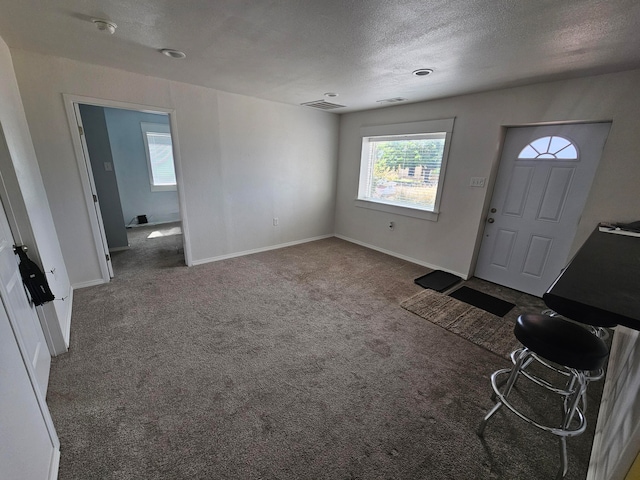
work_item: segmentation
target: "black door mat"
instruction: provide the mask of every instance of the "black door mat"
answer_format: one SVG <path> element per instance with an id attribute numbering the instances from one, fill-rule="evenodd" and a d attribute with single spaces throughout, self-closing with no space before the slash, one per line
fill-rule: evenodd
<path id="1" fill-rule="evenodd" d="M 425 288 L 435 290 L 439 292 L 443 292 L 456 284 L 462 280 L 460 277 L 444 271 L 439 270 L 435 270 L 414 280 L 415 283 Z"/>
<path id="2" fill-rule="evenodd" d="M 516 305 L 514 304 L 473 289 L 467 286 L 463 286 L 451 293 L 450 292 L 449 296 L 484 310 L 495 315 L 502 317 L 508 313 Z"/>

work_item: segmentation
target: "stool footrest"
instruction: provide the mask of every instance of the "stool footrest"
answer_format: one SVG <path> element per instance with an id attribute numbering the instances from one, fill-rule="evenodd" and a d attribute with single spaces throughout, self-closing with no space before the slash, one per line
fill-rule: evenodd
<path id="1" fill-rule="evenodd" d="M 586 428 L 586 420 L 584 414 L 581 409 L 577 407 L 574 414 L 577 418 L 578 425 L 574 428 L 566 427 L 567 428 L 549 426 L 541 423 L 531 418 L 520 411 L 516 407 L 512 405 L 508 399 L 500 390 L 498 383 L 498 377 L 501 375 L 507 375 L 511 373 L 511 369 L 502 369 L 493 373 L 491 377 L 492 386 L 499 403 L 505 406 L 517 416 L 526 422 L 540 429 L 561 437 L 570 437 L 582 434 Z"/>
<path id="2" fill-rule="evenodd" d="M 574 369 L 563 366 L 555 366 L 545 360 L 534 352 L 530 352 L 530 357 L 531 361 L 528 360 L 526 365 L 523 365 L 521 373 L 533 382 L 555 393 L 562 395 L 566 395 L 572 393 L 555 386 L 548 381 L 528 371 L 527 368 L 531 362 L 535 361 L 539 364 L 556 373 L 569 379 L 574 375 Z M 597 381 L 603 379 L 605 372 L 603 367 L 594 371 L 582 372 L 587 382 Z M 524 346 L 511 352 L 510 356 L 513 364 L 515 365 L 518 357 L 524 349 Z"/>

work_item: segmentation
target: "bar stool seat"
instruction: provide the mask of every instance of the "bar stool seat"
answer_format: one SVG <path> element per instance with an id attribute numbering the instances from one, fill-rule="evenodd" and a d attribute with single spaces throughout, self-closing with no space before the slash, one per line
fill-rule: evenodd
<path id="1" fill-rule="evenodd" d="M 591 371 L 601 369 L 608 355 L 608 348 L 603 340 L 578 324 L 560 317 L 556 317 L 540 314 L 524 314 L 519 317 L 514 328 L 514 334 L 524 347 L 515 351 L 512 355 L 514 363 L 513 369 L 502 369 L 493 373 L 491 377 L 492 388 L 497 402 L 480 423 L 477 433 L 482 437 L 488 420 L 504 405 L 520 418 L 538 428 L 558 436 L 560 440 L 561 465 L 556 478 L 561 479 L 566 475 L 568 468 L 566 445 L 566 438 L 582 434 L 587 427 L 583 409 L 579 406 L 580 400 L 585 398 Z M 563 416 L 560 425 L 547 425 L 533 419 L 513 405 L 508 398 L 512 390 L 521 374 L 527 378 L 559 395 L 562 399 Z M 533 375 L 528 374 L 525 370 L 532 361 L 539 358 L 558 365 L 567 377 L 566 384 L 562 387 L 553 386 Z"/>
<path id="2" fill-rule="evenodd" d="M 548 360 L 570 368 L 585 371 L 597 370 L 602 367 L 608 355 L 608 348 L 603 341 L 587 330 L 574 323 L 561 318 L 540 314 L 525 314 L 518 318 L 514 331 L 516 338 L 526 347 Z"/>

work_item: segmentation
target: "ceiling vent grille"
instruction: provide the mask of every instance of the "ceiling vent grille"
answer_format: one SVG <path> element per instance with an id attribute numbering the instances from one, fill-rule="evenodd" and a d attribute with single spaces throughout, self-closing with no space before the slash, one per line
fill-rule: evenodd
<path id="1" fill-rule="evenodd" d="M 330 110 L 338 108 L 343 108 L 346 106 L 338 104 L 329 102 L 323 100 L 317 100 L 300 104 L 302 105 L 320 109 L 325 110 Z"/>

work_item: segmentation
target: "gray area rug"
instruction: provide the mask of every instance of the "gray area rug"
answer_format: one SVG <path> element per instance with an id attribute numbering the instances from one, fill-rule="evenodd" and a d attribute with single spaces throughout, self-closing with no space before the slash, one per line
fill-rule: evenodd
<path id="1" fill-rule="evenodd" d="M 407 310 L 468 340 L 506 359 L 512 351 L 521 346 L 513 334 L 514 322 L 497 316 L 448 296 L 432 290 L 425 290 L 403 301 L 400 305 Z"/>
<path id="2" fill-rule="evenodd" d="M 482 416 L 491 408 L 489 375 L 510 362 L 399 307 L 401 301 L 423 289 L 412 282 L 427 269 L 335 238 L 189 268 L 183 265 L 180 236 L 152 238 L 139 228 L 130 250 L 113 255 L 116 276 L 109 284 L 75 290 L 70 351 L 52 361 L 48 402 L 61 444 L 60 480 L 77 479 L 315 479 L 506 479 L 553 479 L 559 460 L 555 438 L 534 429 L 507 412 L 498 412 L 481 440 L 474 432 Z M 585 479 L 599 400 L 590 398 L 588 433 L 569 440 L 569 480 Z M 545 397 L 534 396 L 534 408 L 555 412 Z"/>

